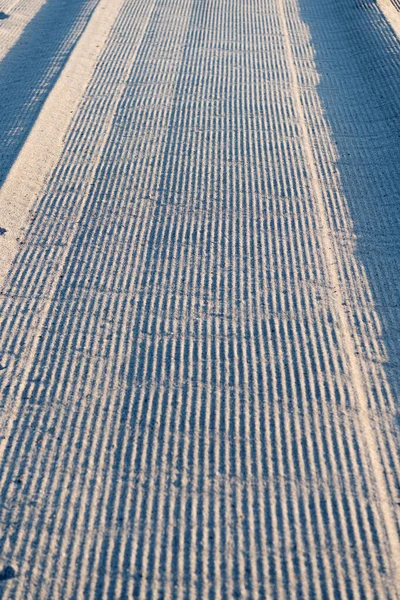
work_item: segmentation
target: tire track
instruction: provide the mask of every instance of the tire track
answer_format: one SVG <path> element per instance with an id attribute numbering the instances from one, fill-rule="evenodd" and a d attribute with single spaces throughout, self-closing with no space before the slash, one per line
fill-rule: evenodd
<path id="1" fill-rule="evenodd" d="M 252 598 L 394 598 L 398 597 L 397 552 L 399 535 L 394 503 L 398 446 L 391 425 L 393 401 L 381 362 L 373 360 L 384 355 L 366 278 L 350 244 L 352 224 L 335 167 L 335 154 L 316 90 L 318 79 L 308 31 L 300 18 L 297 2 L 266 1 L 124 0 L 62 142 L 62 148 L 35 202 L 25 242 L 3 286 L 2 305 L 3 450 L 0 481 L 3 530 L 2 561 L 15 567 L 18 577 L 3 584 L 5 597 L 97 598 L 101 597 Z M 349 316 L 344 305 L 353 306 L 358 318 Z"/>

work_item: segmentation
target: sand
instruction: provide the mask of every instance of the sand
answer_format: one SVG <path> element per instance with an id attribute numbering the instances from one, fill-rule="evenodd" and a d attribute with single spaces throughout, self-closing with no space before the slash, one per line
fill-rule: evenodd
<path id="1" fill-rule="evenodd" d="M 374 2 L 336 0 L 52 0 L 0 3 L 8 18 L 0 21 L 0 118 L 2 146 L 0 208 L 0 399 L 0 594 L 2 598 L 62 599 L 135 598 L 398 598 L 400 594 L 400 464 L 399 460 L 400 320 L 399 232 L 400 228 L 400 48 L 395 25 Z"/>

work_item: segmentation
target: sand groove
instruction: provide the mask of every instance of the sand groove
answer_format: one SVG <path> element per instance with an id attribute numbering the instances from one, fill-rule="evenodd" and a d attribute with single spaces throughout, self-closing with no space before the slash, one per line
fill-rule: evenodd
<path id="1" fill-rule="evenodd" d="M 12 564 L 17 577 L 0 583 L 3 598 L 397 598 L 399 594 L 399 440 L 394 425 L 397 407 L 385 366 L 387 358 L 379 315 L 365 270 L 355 251 L 355 232 L 340 174 L 329 121 L 318 91 L 317 51 L 300 11 L 302 0 L 123 0 L 52 164 L 31 211 L 26 236 L 5 281 L 1 297 L 1 523 L 1 567 Z M 24 148 L 14 169 L 25 167 Z M 44 118 L 52 99 L 43 105 Z"/>

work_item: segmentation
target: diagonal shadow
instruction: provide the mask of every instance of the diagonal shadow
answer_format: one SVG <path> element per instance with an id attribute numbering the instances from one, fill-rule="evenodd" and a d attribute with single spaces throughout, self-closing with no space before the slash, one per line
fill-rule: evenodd
<path id="1" fill-rule="evenodd" d="M 73 49 L 83 32 L 99 0 L 47 0 L 25 29 L 15 45 L 10 50 L 0 63 L 0 185 L 4 182 L 44 103 L 60 74 Z"/>
<path id="2" fill-rule="evenodd" d="M 382 329 L 381 335 L 388 355 L 386 371 L 394 396 L 400 398 L 400 138 L 400 42 L 373 0 L 299 0 L 302 18 L 310 30 L 320 81 L 318 90 L 339 156 L 337 166 L 341 176 L 342 186 L 352 218 L 357 241 L 356 251 L 367 276 Z"/>

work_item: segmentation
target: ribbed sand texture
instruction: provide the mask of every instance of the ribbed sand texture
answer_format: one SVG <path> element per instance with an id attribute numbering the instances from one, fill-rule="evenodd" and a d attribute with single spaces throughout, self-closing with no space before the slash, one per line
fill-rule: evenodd
<path id="1" fill-rule="evenodd" d="M 366 259 L 357 244 L 358 222 L 372 222 L 373 208 L 355 211 L 351 182 L 365 174 L 365 198 L 379 198 L 379 166 L 343 156 L 347 133 L 363 158 L 376 140 L 386 149 L 399 134 L 400 44 L 374 2 L 345 0 L 72 0 L 68 50 L 43 71 L 34 119 L 8 128 L 7 140 L 22 136 L 2 173 L 4 184 L 0 199 L 0 249 L 2 274 L 0 349 L 1 414 L 0 511 L 1 518 L 0 594 L 3 599 L 276 598 L 399 598 L 400 590 L 399 362 L 385 316 L 400 303 L 398 267 L 372 281 L 371 261 L 387 252 L 386 238 L 367 231 L 372 246 Z M 336 103 L 337 114 L 330 110 L 329 95 L 347 98 L 343 80 L 366 102 L 375 72 L 386 81 L 379 103 L 372 99 L 364 116 L 375 120 L 370 139 L 362 118 Z M 31 25 L 46 33 L 47 10 L 66 10 L 62 0 L 8 2 L 33 11 L 31 24 L 14 31 L 13 44 L 30 44 Z M 382 228 L 400 203 L 400 152 L 394 143 L 388 154 L 393 207 L 378 220 Z M 357 42 L 370 27 L 375 41 L 358 54 Z M 14 58 L 16 80 L 27 70 L 18 50 Z M 11 32 L 11 17 L 0 23 L 0 51 L 5 23 Z M 386 305 L 378 301 L 382 288 L 390 295 Z M 400 255 L 398 237 L 390 252 Z"/>

